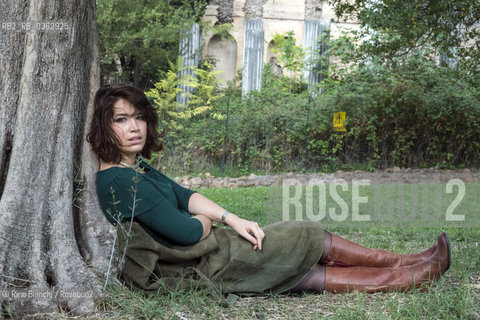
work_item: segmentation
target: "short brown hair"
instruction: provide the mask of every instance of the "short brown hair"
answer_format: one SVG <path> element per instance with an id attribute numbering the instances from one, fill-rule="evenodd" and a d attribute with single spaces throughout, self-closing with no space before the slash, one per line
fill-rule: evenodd
<path id="1" fill-rule="evenodd" d="M 151 104 L 143 91 L 131 85 L 125 84 L 115 84 L 113 85 L 106 85 L 100 88 L 96 93 L 94 101 L 94 112 L 89 131 L 86 138 L 91 145 L 92 149 L 103 161 L 108 162 L 119 163 L 122 159 L 122 155 L 117 145 L 118 139 L 111 128 L 111 122 L 114 116 L 113 107 L 118 100 L 123 99 L 132 104 L 143 116 L 147 124 L 147 135 L 145 145 L 141 152 L 143 157 L 150 158 L 152 151 L 158 151 L 162 149 L 162 145 L 159 139 L 162 135 L 157 131 L 158 121 L 158 116 L 156 110 Z"/>

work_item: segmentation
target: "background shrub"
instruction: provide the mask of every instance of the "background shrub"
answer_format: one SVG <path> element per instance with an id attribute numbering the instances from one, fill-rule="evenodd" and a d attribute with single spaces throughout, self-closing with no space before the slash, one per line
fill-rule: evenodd
<path id="1" fill-rule="evenodd" d="M 480 88 L 478 75 L 468 77 L 455 70 L 437 66 L 436 62 L 424 57 L 414 55 L 397 60 L 395 64 L 387 65 L 371 62 L 354 66 L 340 76 L 333 75 L 322 84 L 322 94 L 314 98 L 310 97 L 305 85 L 296 80 L 292 89 L 290 78 L 274 75 L 267 64 L 264 74 L 262 91 L 251 93 L 242 99 L 239 87 L 232 87 L 225 92 L 225 96 L 212 102 L 212 113 L 224 115 L 225 119 L 198 117 L 185 118 L 181 130 L 168 132 L 173 148 L 168 146 L 156 160 L 156 164 L 160 169 L 190 172 L 220 165 L 224 151 L 226 165 L 243 173 L 257 170 L 265 172 L 311 170 L 327 171 L 352 168 L 371 169 L 395 166 L 408 167 L 465 167 L 478 166 L 480 162 Z M 346 111 L 347 132 L 333 132 L 333 114 L 337 111 Z M 229 104 L 228 129 L 224 128 Z"/>

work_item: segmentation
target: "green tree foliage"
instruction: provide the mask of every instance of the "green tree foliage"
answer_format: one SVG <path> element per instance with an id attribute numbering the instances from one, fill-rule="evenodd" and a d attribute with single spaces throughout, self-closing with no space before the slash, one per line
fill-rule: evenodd
<path id="1" fill-rule="evenodd" d="M 476 0 L 453 0 L 449 1 L 427 0 L 414 0 L 410 1 L 392 0 L 328 0 L 327 2 L 334 7 L 337 17 L 353 19 L 359 22 L 362 27 L 361 31 L 356 35 L 358 40 L 367 40 L 362 43 L 357 57 L 362 58 L 366 56 L 380 56 L 387 59 L 404 55 L 419 49 L 432 48 L 438 53 L 446 52 L 453 53 L 451 48 L 456 48 L 456 54 L 462 60 L 462 64 L 472 71 L 476 68 L 480 59 L 480 2 Z"/>
<path id="2" fill-rule="evenodd" d="M 289 75 L 290 81 L 290 87 L 293 79 L 298 79 L 304 64 L 304 60 L 305 54 L 303 50 L 302 46 L 296 44 L 295 36 L 293 31 L 288 31 L 288 32 L 281 34 L 276 33 L 273 37 L 273 41 L 275 45 L 271 48 L 272 52 L 276 54 L 276 58 L 281 67 L 287 70 Z"/>
<path id="3" fill-rule="evenodd" d="M 200 150 L 204 150 L 218 142 L 209 140 L 201 137 L 211 137 L 212 130 L 216 130 L 224 116 L 218 109 L 213 107 L 214 103 L 224 96 L 218 91 L 218 86 L 221 81 L 216 78 L 221 71 L 215 71 L 208 62 L 203 62 L 202 68 L 192 67 L 194 76 L 187 75 L 180 77 L 178 66 L 184 65 L 179 57 L 176 64 L 169 63 L 170 69 L 166 72 L 161 72 L 161 78 L 151 89 L 146 92 L 147 97 L 151 98 L 157 109 L 161 123 L 161 129 L 166 131 L 170 150 L 153 155 L 151 163 L 164 171 L 168 163 L 181 166 L 198 165 L 195 160 Z M 181 84 L 194 88 L 192 92 L 184 92 L 188 98 L 187 105 L 181 105 L 176 101 L 177 94 L 182 93 Z M 201 145 L 195 143 L 199 138 L 206 143 Z M 176 153 L 174 148 L 178 148 L 180 152 L 180 159 Z M 177 147 L 173 147 L 171 140 L 174 140 Z"/>
<path id="4" fill-rule="evenodd" d="M 195 76 L 186 75 L 182 77 L 178 76 L 179 72 L 177 66 L 182 64 L 179 58 L 177 64 L 169 63 L 170 69 L 166 72 L 161 72 L 161 80 L 154 84 L 153 88 L 146 92 L 147 96 L 152 99 L 154 104 L 157 108 L 160 119 L 167 130 L 172 131 L 176 131 L 184 129 L 184 120 L 188 120 L 194 118 L 196 121 L 198 116 L 203 115 L 204 122 L 207 116 L 216 119 L 223 119 L 222 115 L 212 111 L 212 102 L 222 97 L 218 92 L 218 85 L 221 81 L 216 78 L 220 71 L 214 71 L 208 62 L 203 62 L 203 69 L 195 67 L 192 68 Z M 178 104 L 176 100 L 177 95 L 182 93 L 181 84 L 186 85 L 194 89 L 191 93 L 185 92 L 188 98 L 188 102 L 186 106 Z"/>
<path id="5" fill-rule="evenodd" d="M 254 170 L 271 171 L 299 170 L 306 168 L 326 171 L 353 168 L 370 169 L 396 166 L 407 167 L 423 167 L 438 166 L 443 168 L 479 166 L 480 159 L 480 77 L 464 75 L 461 71 L 439 66 L 434 60 L 417 53 L 398 58 L 395 65 L 387 65 L 374 60 L 370 62 L 352 66 L 349 71 L 324 80 L 322 94 L 311 100 L 305 87 L 293 92 L 285 85 L 284 77 L 275 75 L 266 63 L 262 81 L 263 85 L 261 92 L 253 92 L 242 98 L 240 87 L 230 91 L 228 131 L 225 131 L 225 123 L 207 116 L 204 123 L 197 118 L 181 119 L 184 129 L 169 133 L 179 158 L 183 160 L 183 169 L 188 172 L 192 170 L 203 170 L 209 165 L 221 163 L 223 149 L 226 151 L 226 165 L 246 174 Z M 346 132 L 334 132 L 333 127 L 333 116 L 335 111 L 345 111 L 347 115 Z M 226 115 L 227 99 L 222 98 L 213 101 L 211 112 Z M 169 169 L 168 162 L 172 163 L 176 156 L 167 148 L 159 162 L 164 170 Z"/>
<path id="6" fill-rule="evenodd" d="M 194 105 L 199 112 L 196 114 L 204 114 L 204 118 L 208 114 L 214 119 L 223 119 L 222 115 L 212 112 L 212 103 L 223 96 L 218 91 L 218 87 L 221 81 L 217 76 L 224 71 L 213 70 L 213 66 L 205 60 L 201 68 L 194 68 L 194 73 L 195 75 L 189 85 L 195 89 L 189 101 L 189 105 Z"/>
<path id="7" fill-rule="evenodd" d="M 127 81 L 141 87 L 149 86 L 150 81 L 157 78 L 157 70 L 168 71 L 168 61 L 177 61 L 179 38 L 183 31 L 189 29 L 192 23 L 199 20 L 203 14 L 206 3 L 202 0 L 176 1 L 159 1 L 147 0 L 143 1 L 127 0 L 97 0 L 97 19 L 99 32 L 100 54 L 102 61 L 102 77 L 109 81 Z M 114 60 L 121 63 L 121 76 Z"/>
<path id="8" fill-rule="evenodd" d="M 177 69 L 175 64 L 169 63 L 170 68 L 167 72 L 162 72 L 162 79 L 155 83 L 153 88 L 146 92 L 147 97 L 153 99 L 153 103 L 157 108 L 161 120 L 167 117 L 174 118 L 163 125 L 170 129 L 176 129 L 177 127 L 174 119 L 181 118 L 176 111 L 176 101 L 177 95 L 183 91 L 179 86 L 182 82 L 190 82 L 185 76 L 182 80 L 178 75 Z"/>
<path id="9" fill-rule="evenodd" d="M 323 103 L 347 112 L 347 132 L 339 137 L 342 142 L 336 153 L 336 158 L 348 162 L 356 158 L 370 163 L 375 167 L 382 167 L 394 165 L 409 167 L 414 166 L 477 166 L 480 162 L 480 153 L 476 151 L 480 146 L 480 84 L 478 76 L 471 77 L 457 70 L 439 66 L 434 60 L 419 53 L 396 59 L 395 65 L 386 65 L 374 61 L 368 64 L 358 64 L 337 79 L 329 79 L 324 85 Z M 318 135 L 317 141 L 323 139 Z"/>

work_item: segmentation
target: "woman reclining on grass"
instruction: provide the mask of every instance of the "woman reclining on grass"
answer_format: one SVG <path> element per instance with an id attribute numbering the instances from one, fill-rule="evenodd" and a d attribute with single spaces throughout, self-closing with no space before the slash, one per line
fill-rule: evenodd
<path id="1" fill-rule="evenodd" d="M 123 277 L 126 282 L 135 288 L 151 291 L 159 289 L 158 278 L 177 285 L 185 280 L 192 281 L 200 285 L 212 285 L 226 292 L 248 295 L 272 293 L 311 291 L 321 293 L 325 291 L 340 293 L 355 290 L 370 292 L 411 289 L 430 284 L 444 274 L 450 265 L 450 249 L 448 237 L 443 231 L 435 243 L 426 250 L 413 254 L 397 254 L 383 250 L 366 248 L 325 231 L 320 223 L 305 221 L 276 223 L 261 228 L 257 223 L 243 219 L 228 211 L 196 192 L 182 187 L 147 164 L 142 159 L 161 149 L 157 127 L 158 119 L 156 111 L 142 91 L 131 85 L 106 85 L 97 91 L 95 98 L 95 111 L 87 139 L 101 160 L 97 178 L 98 197 L 105 216 L 114 225 L 130 222 L 133 234 L 128 241 Z M 232 228 L 212 227 L 212 221 L 224 223 Z"/>

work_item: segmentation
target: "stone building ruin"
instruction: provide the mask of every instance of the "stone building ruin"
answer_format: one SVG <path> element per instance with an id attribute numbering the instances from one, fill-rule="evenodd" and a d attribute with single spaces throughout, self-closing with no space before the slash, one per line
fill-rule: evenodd
<path id="1" fill-rule="evenodd" d="M 244 94 L 252 90 L 259 90 L 261 86 L 261 72 L 265 63 L 275 59 L 271 49 L 274 44 L 273 35 L 293 31 L 297 43 L 305 49 L 310 48 L 318 54 L 326 48 L 316 47 L 318 38 L 325 32 L 329 31 L 330 36 L 335 37 L 342 28 L 355 29 L 359 26 L 352 21 L 337 21 L 332 8 L 322 1 L 314 0 L 219 0 L 209 2 L 203 19 L 214 23 L 228 23 L 232 24 L 231 34 L 234 39 L 223 39 L 217 35 L 203 35 L 202 41 L 203 47 L 203 56 L 210 56 L 216 60 L 216 69 L 224 71 L 218 77 L 226 82 L 234 80 L 238 70 L 242 70 L 242 90 Z M 312 88 L 321 80 L 311 66 L 305 68 L 302 75 Z"/>

